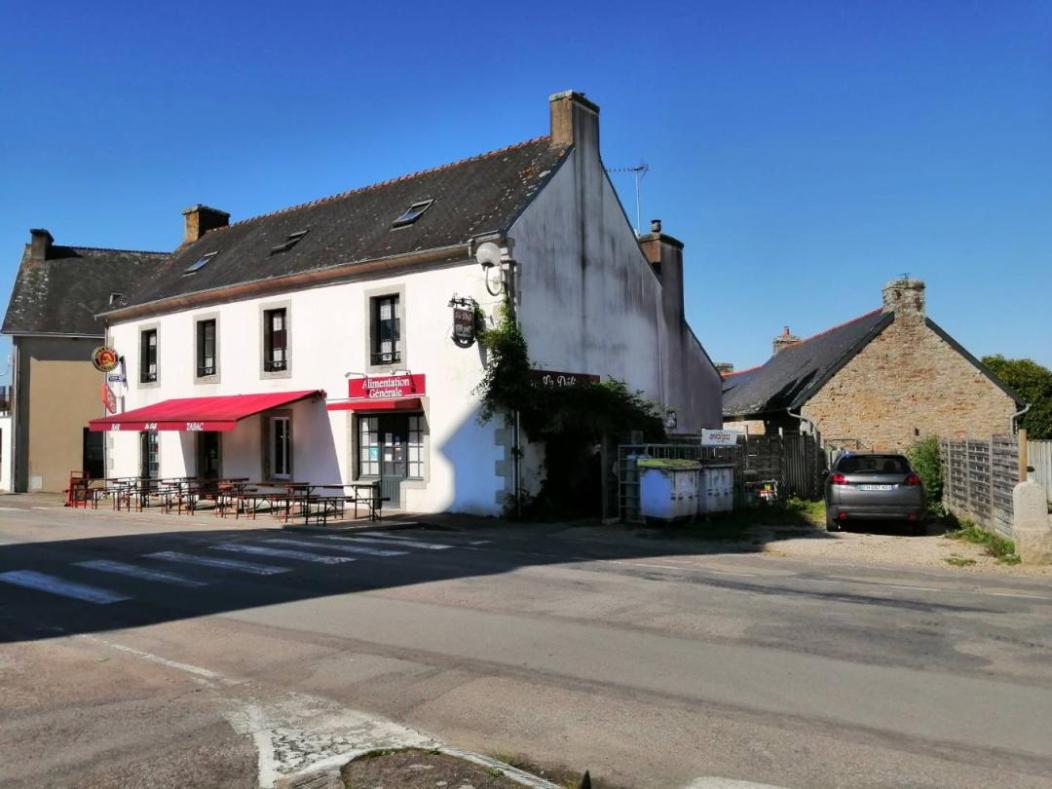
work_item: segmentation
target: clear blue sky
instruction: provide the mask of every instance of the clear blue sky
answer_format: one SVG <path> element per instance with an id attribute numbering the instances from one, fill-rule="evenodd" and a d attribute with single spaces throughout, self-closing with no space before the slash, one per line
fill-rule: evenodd
<path id="1" fill-rule="evenodd" d="M 648 162 L 642 210 L 686 243 L 687 316 L 713 358 L 744 367 L 764 361 L 782 324 L 805 336 L 877 307 L 882 283 L 904 271 L 928 281 L 929 314 L 977 355 L 998 352 L 1052 363 L 1052 2 L 867 2 L 513 3 L 310 2 L 2 3 L 0 21 L 0 297 L 5 302 L 30 227 L 47 226 L 60 244 L 168 250 L 180 241 L 184 206 L 203 201 L 242 218 L 546 134 L 548 94 L 568 87 L 584 91 L 602 107 L 602 144 L 608 168 Z M 627 208 L 634 214 L 631 176 L 615 176 Z"/>

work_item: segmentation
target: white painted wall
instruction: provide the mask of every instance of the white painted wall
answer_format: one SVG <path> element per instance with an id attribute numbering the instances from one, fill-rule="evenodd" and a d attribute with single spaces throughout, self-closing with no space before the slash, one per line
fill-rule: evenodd
<path id="1" fill-rule="evenodd" d="M 127 361 L 128 384 L 124 391 L 125 411 L 172 398 L 321 389 L 332 399 L 347 398 L 346 372 L 365 372 L 368 328 L 367 291 L 403 288 L 403 367 L 427 375 L 426 415 L 430 433 L 429 482 L 423 487 L 407 486 L 405 505 L 409 511 L 494 512 L 505 481 L 495 473 L 496 460 L 504 457 L 504 448 L 495 443 L 496 424 L 477 424 L 478 399 L 473 393 L 482 375 L 480 348 L 460 349 L 451 342 L 452 312 L 447 303 L 454 294 L 474 297 L 491 312 L 496 301 L 486 292 L 480 266 L 472 262 L 395 277 L 350 282 L 115 324 L 110 329 L 111 342 Z M 351 480 L 349 412 L 325 410 L 324 403 L 306 401 L 293 406 L 293 474 L 296 479 L 324 482 Z M 267 379 L 262 376 L 261 310 L 271 303 L 289 301 L 290 378 Z M 223 475 L 260 479 L 262 427 L 257 417 L 244 420 L 234 431 L 223 435 Z M 195 384 L 195 316 L 218 312 L 219 384 Z M 194 474 L 195 455 L 192 433 L 161 432 L 161 476 Z M 132 475 L 139 473 L 139 433 L 108 433 L 109 474 Z M 159 383 L 155 386 L 138 384 L 139 330 L 155 324 L 159 332 Z"/>
<path id="2" fill-rule="evenodd" d="M 12 492 L 12 468 L 14 460 L 13 453 L 13 421 L 11 415 L 2 415 L 0 419 L 0 492 Z"/>
<path id="3" fill-rule="evenodd" d="M 520 266 L 521 301 L 520 318 L 533 361 L 542 368 L 596 374 L 621 380 L 632 390 L 642 390 L 650 400 L 678 412 L 678 433 L 720 427 L 722 420 L 722 398 L 720 377 L 689 329 L 679 316 L 679 298 L 675 311 L 662 299 L 662 283 L 643 254 L 599 158 L 597 147 L 586 137 L 514 225 L 509 235 L 514 240 L 513 253 Z"/>

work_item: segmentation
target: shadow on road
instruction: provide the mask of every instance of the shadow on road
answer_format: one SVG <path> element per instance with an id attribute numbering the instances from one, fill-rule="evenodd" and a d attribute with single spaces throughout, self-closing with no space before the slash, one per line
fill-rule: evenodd
<path id="1" fill-rule="evenodd" d="M 780 523 L 777 511 L 769 512 L 770 525 L 742 522 L 734 518 L 679 527 L 628 529 L 594 523 L 521 525 L 482 520 L 488 528 L 428 530 L 413 532 L 404 547 L 388 535 L 380 542 L 359 541 L 362 535 L 311 530 L 239 527 L 204 530 L 198 527 L 138 533 L 142 525 L 129 517 L 126 532 L 115 536 L 0 545 L 0 575 L 29 581 L 30 588 L 10 582 L 0 582 L 0 642 L 20 642 L 134 627 L 308 599 L 472 577 L 499 575 L 524 567 L 578 563 L 584 560 L 628 560 L 708 553 L 746 553 L 762 551 L 766 542 L 809 535 L 821 540 L 828 537 L 823 530 L 800 522 Z M 82 525 L 97 517 L 110 528 L 124 518 L 122 514 L 64 512 L 38 516 L 43 530 L 49 518 Z M 54 578 L 66 593 L 77 585 L 109 594 L 112 599 L 86 600 L 40 590 Z M 447 548 L 422 548 L 419 543 L 452 546 Z M 257 570 L 235 569 L 239 563 L 256 566 Z"/>

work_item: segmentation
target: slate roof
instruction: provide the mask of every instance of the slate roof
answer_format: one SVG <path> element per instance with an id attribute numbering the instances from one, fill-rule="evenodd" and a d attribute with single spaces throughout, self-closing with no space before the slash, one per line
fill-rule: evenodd
<path id="1" fill-rule="evenodd" d="M 783 349 L 761 366 L 726 375 L 723 382 L 723 412 L 725 417 L 748 417 L 784 411 L 788 408 L 796 409 L 816 393 L 834 373 L 893 321 L 893 313 L 884 313 L 878 309 Z"/>
<path id="2" fill-rule="evenodd" d="M 103 337 L 105 333 L 104 323 L 95 316 L 109 307 L 110 293 L 129 293 L 156 266 L 168 257 L 168 253 L 74 247 L 52 245 L 45 261 L 35 261 L 30 259 L 30 246 L 26 245 L 1 331 L 5 334 L 53 334 Z"/>
<path id="3" fill-rule="evenodd" d="M 569 146 L 553 147 L 546 136 L 493 152 L 242 221 L 206 232 L 198 241 L 179 249 L 125 302 L 131 306 L 247 283 L 466 243 L 472 236 L 507 230 L 567 155 Z M 392 229 L 392 222 L 414 203 L 426 200 L 435 201 L 419 219 L 406 227 Z M 292 234 L 307 230 L 307 234 L 289 250 L 272 255 L 272 249 Z M 186 268 L 213 251 L 218 254 L 194 274 L 185 274 Z"/>

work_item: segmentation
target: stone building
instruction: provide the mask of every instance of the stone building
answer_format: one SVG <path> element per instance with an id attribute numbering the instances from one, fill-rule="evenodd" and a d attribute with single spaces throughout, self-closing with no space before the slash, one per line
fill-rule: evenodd
<path id="1" fill-rule="evenodd" d="M 153 266 L 168 257 L 163 253 L 57 245 L 47 229 L 32 229 L 30 243 L 26 243 L 1 332 L 12 337 L 13 391 L 8 431 L 0 427 L 0 489 L 17 491 L 62 491 L 68 483 L 70 471 L 86 471 L 97 477 L 104 475 L 102 437 L 87 430 L 86 421 L 100 413 L 100 384 L 103 377 L 91 364 L 92 350 L 104 342 L 105 326 L 96 314 L 115 306 Z"/>
<path id="2" fill-rule="evenodd" d="M 979 361 L 925 314 L 925 284 L 920 280 L 904 279 L 889 282 L 883 290 L 883 307 L 801 341 L 786 329 L 774 341 L 773 356 L 761 366 L 723 375 L 723 413 L 726 427 L 762 423 L 767 434 L 785 430 L 817 433 L 827 446 L 901 452 L 925 436 L 970 437 L 1012 432 L 1014 417 L 1023 406 L 1022 400 Z"/>

